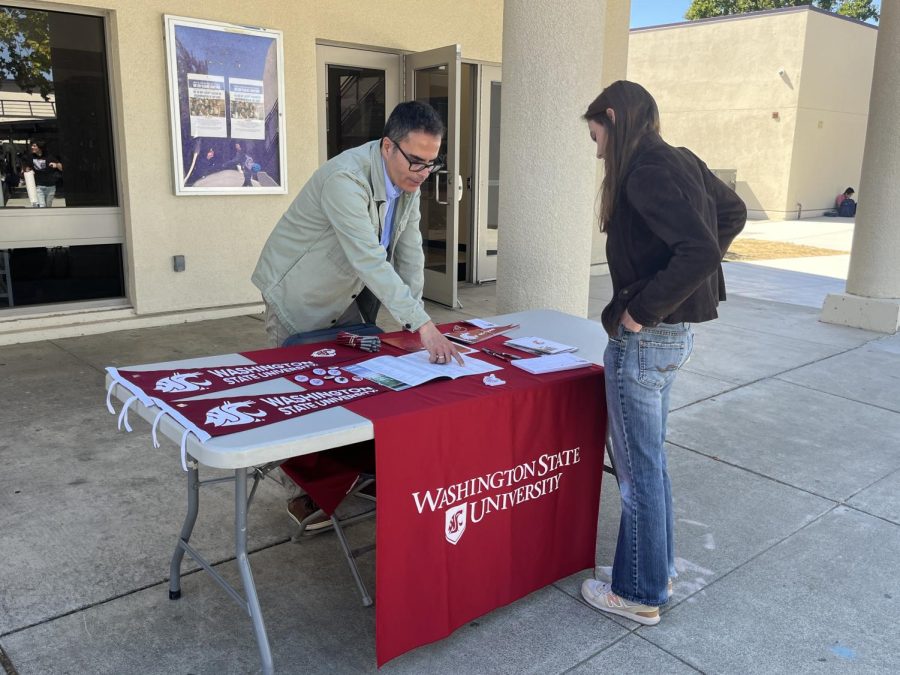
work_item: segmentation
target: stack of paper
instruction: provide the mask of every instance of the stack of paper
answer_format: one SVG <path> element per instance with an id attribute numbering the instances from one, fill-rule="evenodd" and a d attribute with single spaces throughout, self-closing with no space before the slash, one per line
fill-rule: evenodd
<path id="1" fill-rule="evenodd" d="M 525 351 L 538 354 L 557 354 L 577 351 L 577 347 L 568 345 L 543 338 L 535 337 L 520 337 L 505 341 L 505 345 L 510 346 Z"/>
<path id="2" fill-rule="evenodd" d="M 542 356 L 535 358 L 530 358 L 512 361 L 511 365 L 526 371 L 532 374 L 540 374 L 580 368 L 591 366 L 591 362 L 568 353 L 562 353 Z"/>

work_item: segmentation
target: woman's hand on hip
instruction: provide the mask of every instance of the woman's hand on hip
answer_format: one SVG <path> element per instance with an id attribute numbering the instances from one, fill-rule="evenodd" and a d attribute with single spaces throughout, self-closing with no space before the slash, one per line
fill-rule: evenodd
<path id="1" fill-rule="evenodd" d="M 643 327 L 642 325 L 638 323 L 632 318 L 627 309 L 626 308 L 622 315 L 621 319 L 621 323 L 624 328 L 632 332 L 636 333 L 641 331 Z"/>

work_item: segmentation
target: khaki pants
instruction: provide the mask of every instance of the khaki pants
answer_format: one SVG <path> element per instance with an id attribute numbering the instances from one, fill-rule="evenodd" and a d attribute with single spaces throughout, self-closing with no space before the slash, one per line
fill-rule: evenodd
<path id="1" fill-rule="evenodd" d="M 280 347 L 283 343 L 291 334 L 289 330 L 280 320 L 272 307 L 265 300 L 265 328 L 269 341 L 270 347 Z"/>
<path id="2" fill-rule="evenodd" d="M 283 344 L 285 340 L 293 334 L 280 320 L 274 310 L 265 300 L 265 329 L 269 339 L 269 343 L 271 347 L 279 347 Z M 363 322 L 361 311 L 354 300 L 350 305 L 336 321 L 335 327 L 357 324 Z"/>
<path id="3" fill-rule="evenodd" d="M 280 347 L 292 333 L 280 320 L 272 307 L 265 300 L 265 328 L 271 347 Z M 279 467 L 270 476 L 280 483 L 285 490 L 288 502 L 305 493 L 303 489 Z M 354 301 L 343 314 L 338 321 L 338 325 L 360 323 L 362 319 L 360 311 Z"/>

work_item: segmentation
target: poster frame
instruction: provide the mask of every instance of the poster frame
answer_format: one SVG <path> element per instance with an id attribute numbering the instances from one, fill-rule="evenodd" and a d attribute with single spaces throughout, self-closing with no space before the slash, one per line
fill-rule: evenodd
<path id="1" fill-rule="evenodd" d="M 216 21 L 164 14 L 164 20 L 174 191 L 176 196 L 288 194 L 286 152 L 283 35 L 280 30 L 239 25 Z M 249 186 L 245 185 L 245 174 L 238 168 L 229 169 L 223 164 L 219 170 L 223 172 L 218 181 L 205 181 L 215 183 L 238 183 L 234 185 L 196 185 L 198 166 L 203 163 L 208 151 L 196 151 L 205 136 L 191 136 L 192 127 L 185 130 L 185 124 L 191 124 L 190 109 L 190 93 L 187 83 L 187 74 L 198 75 L 194 72 L 180 72 L 177 55 L 177 32 L 179 28 L 193 29 L 201 33 L 210 32 L 210 38 L 217 41 L 218 51 L 231 57 L 232 50 L 226 48 L 230 36 L 236 42 L 249 36 L 270 40 L 274 42 L 277 96 L 274 106 L 278 112 L 275 126 L 267 123 L 268 113 L 264 108 L 261 122 L 264 146 L 271 146 L 269 133 L 277 130 L 277 155 L 262 167 L 257 163 L 268 184 L 261 184 L 251 162 L 245 171 L 255 177 Z M 231 113 L 232 97 L 229 81 L 233 79 L 246 79 L 247 73 L 241 72 L 242 77 L 205 73 L 209 80 L 222 80 L 225 135 L 213 137 L 218 147 L 237 141 L 246 142 L 232 136 L 234 123 Z M 233 73 L 241 66 L 236 63 L 218 61 L 220 70 Z M 196 138 L 195 151 L 185 151 L 184 138 Z M 265 105 L 266 87 L 261 85 L 260 92 Z M 264 72 L 255 74 L 261 83 L 266 80 Z M 234 171 L 237 176 L 228 175 L 226 171 Z M 278 177 L 277 181 L 271 178 L 272 174 Z"/>

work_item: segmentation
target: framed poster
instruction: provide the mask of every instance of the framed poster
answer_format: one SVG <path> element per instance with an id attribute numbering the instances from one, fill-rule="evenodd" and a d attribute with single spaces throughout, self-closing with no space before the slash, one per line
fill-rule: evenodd
<path id="1" fill-rule="evenodd" d="M 282 32 L 166 15 L 165 26 L 175 187 L 175 195 L 283 194 L 287 192 L 285 148 Z"/>

